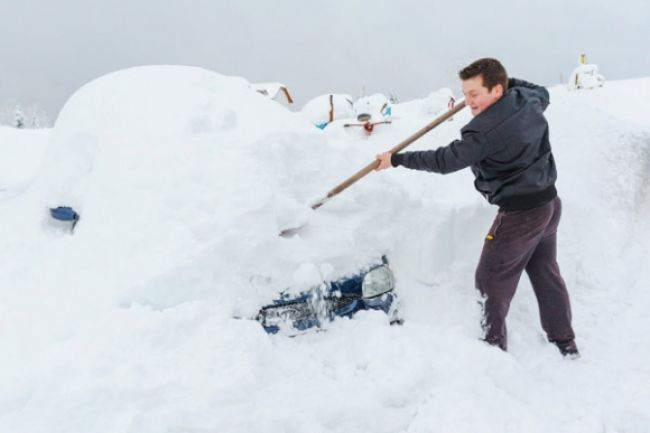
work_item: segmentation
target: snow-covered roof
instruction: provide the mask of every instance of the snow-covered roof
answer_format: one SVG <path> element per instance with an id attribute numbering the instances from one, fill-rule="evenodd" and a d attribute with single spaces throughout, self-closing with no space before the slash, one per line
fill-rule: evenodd
<path id="1" fill-rule="evenodd" d="M 594 64 L 579 64 L 572 72 L 569 78 L 568 87 L 571 89 L 589 89 L 603 86 L 605 79 L 599 72 L 598 66 Z"/>
<path id="2" fill-rule="evenodd" d="M 251 87 L 258 92 L 272 99 L 275 99 L 282 95 L 284 101 L 290 104 L 293 103 L 293 99 L 290 94 L 287 86 L 282 83 L 276 82 L 270 83 L 255 83 L 251 84 Z"/>
<path id="3" fill-rule="evenodd" d="M 386 109 L 391 106 L 391 104 L 386 96 L 377 92 L 376 94 L 361 97 L 356 100 L 353 105 L 353 110 L 356 117 L 363 114 L 370 115 L 373 120 L 381 119 L 385 117 L 390 117 L 386 113 L 391 111 Z"/>

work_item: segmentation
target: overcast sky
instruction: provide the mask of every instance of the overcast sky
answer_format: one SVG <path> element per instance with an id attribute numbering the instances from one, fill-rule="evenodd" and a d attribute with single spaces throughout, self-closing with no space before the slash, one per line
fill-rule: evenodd
<path id="1" fill-rule="evenodd" d="M 201 66 L 223 74 L 243 76 L 251 82 L 284 81 L 296 100 L 297 109 L 314 96 L 330 92 L 348 93 L 355 97 L 376 92 L 397 94 L 402 100 L 420 97 L 445 85 L 458 92 L 456 71 L 475 58 L 489 56 L 501 59 L 511 75 L 544 84 L 553 84 L 567 78 L 583 51 L 591 62 L 596 63 L 607 80 L 650 76 L 650 3 L 646 0 L 591 1 L 577 0 L 518 1 L 514 0 L 384 1 L 237 0 L 176 0 L 0 0 L 0 104 L 39 104 L 53 120 L 71 93 L 89 80 L 118 69 L 145 64 L 180 64 Z"/>

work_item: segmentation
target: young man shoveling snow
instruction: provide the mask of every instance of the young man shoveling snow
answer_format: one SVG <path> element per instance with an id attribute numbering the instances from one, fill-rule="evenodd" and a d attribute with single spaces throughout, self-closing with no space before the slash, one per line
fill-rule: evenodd
<path id="1" fill-rule="evenodd" d="M 569 297 L 556 260 L 556 234 L 561 214 L 561 203 L 554 185 L 557 173 L 550 145 L 548 125 L 543 113 L 549 103 L 549 94 L 545 88 L 520 80 L 508 77 L 504 67 L 496 59 L 486 58 L 476 61 L 460 71 L 463 93 L 474 118 L 461 129 L 461 139 L 435 150 L 408 152 L 392 154 L 388 152 L 378 155 L 378 171 L 400 165 L 408 168 L 446 174 L 470 166 L 475 176 L 475 187 L 490 203 L 498 206 L 499 210 L 485 241 L 475 277 L 477 288 L 484 297 L 483 322 L 486 342 L 507 350 L 506 316 L 522 272 L 527 271 L 539 305 L 542 326 L 550 341 L 556 344 L 563 355 L 578 356 L 578 351 L 571 323 L 571 311 Z"/>

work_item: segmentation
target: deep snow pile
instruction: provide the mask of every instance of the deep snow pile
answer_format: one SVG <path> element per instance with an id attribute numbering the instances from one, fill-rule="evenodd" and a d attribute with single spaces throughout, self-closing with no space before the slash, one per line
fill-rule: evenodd
<path id="1" fill-rule="evenodd" d="M 367 177 L 314 213 L 306 205 L 432 119 L 414 102 L 406 114 L 370 135 L 333 123 L 320 132 L 300 113 L 292 113 L 253 91 L 245 81 L 187 67 L 145 67 L 118 72 L 89 83 L 72 97 L 57 120 L 42 168 L 29 191 L 0 200 L 1 269 L 0 274 L 0 431 L 25 432 L 307 431 L 336 432 L 646 432 L 648 424 L 650 339 L 647 335 L 648 276 L 650 137 L 650 79 L 607 83 L 606 88 L 576 93 L 553 87 L 548 115 L 565 213 L 560 228 L 559 261 L 572 296 L 576 329 L 584 358 L 574 363 L 564 359 L 541 336 L 534 297 L 524 277 L 509 316 L 510 354 L 480 343 L 477 310 L 472 271 L 494 212 L 473 189 L 469 170 L 445 176 L 399 169 Z M 249 316 L 281 287 L 303 288 L 323 278 L 352 272 L 357 265 L 386 252 L 395 271 L 406 324 L 390 328 L 383 313 L 371 312 L 330 324 L 327 332 L 292 338 L 267 336 L 256 322 L 232 317 Z M 47 221 L 47 206 L 73 205 L 83 216 L 73 237 L 53 227 Z M 412 146 L 421 149 L 447 144 L 470 117 L 464 111 Z M 309 221 L 303 236 L 287 239 L 276 236 L 280 228 Z M 24 167 L 23 183 L 39 165 L 36 157 Z"/>
<path id="2" fill-rule="evenodd" d="M 237 314 L 252 315 L 262 302 L 268 302 L 282 287 L 304 289 L 321 280 L 324 273 L 346 274 L 383 252 L 375 240 L 358 240 L 353 227 L 329 231 L 327 235 L 308 240 L 278 238 L 279 230 L 304 223 L 311 212 L 306 204 L 357 163 L 327 140 L 299 114 L 293 113 L 253 91 L 245 80 L 220 76 L 204 69 L 181 67 L 144 67 L 122 71 L 98 79 L 83 87 L 68 101 L 57 120 L 43 168 L 27 198 L 15 205 L 21 209 L 10 213 L 6 231 L 21 225 L 28 235 L 16 239 L 18 250 L 28 251 L 25 260 L 34 261 L 34 255 L 24 242 L 32 242 L 45 268 L 52 267 L 41 276 L 29 276 L 30 284 L 52 285 L 52 281 L 66 281 L 62 288 L 87 293 L 90 286 L 98 297 L 120 297 L 119 302 L 146 301 L 160 307 L 195 299 L 218 299 L 221 306 L 230 310 L 246 308 Z M 46 208 L 61 205 L 71 206 L 82 216 L 73 240 L 47 228 Z"/>

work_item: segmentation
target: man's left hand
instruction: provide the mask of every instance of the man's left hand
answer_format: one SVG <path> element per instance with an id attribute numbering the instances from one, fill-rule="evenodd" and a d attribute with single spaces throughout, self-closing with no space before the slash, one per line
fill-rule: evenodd
<path id="1" fill-rule="evenodd" d="M 375 158 L 379 161 L 379 165 L 375 168 L 375 171 L 378 171 L 393 167 L 392 166 L 391 159 L 392 154 L 390 152 L 386 152 L 375 156 L 377 157 Z"/>

